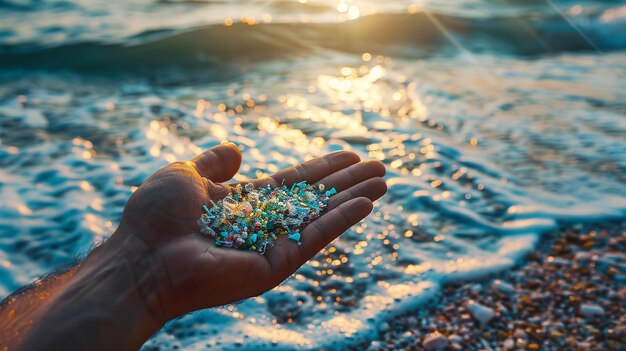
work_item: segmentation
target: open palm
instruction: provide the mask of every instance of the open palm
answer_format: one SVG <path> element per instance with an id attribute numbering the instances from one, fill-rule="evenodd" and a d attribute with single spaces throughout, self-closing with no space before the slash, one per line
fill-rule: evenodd
<path id="1" fill-rule="evenodd" d="M 276 286 L 336 237 L 369 214 L 372 209 L 372 202 L 386 192 L 386 185 L 382 177 L 385 173 L 385 167 L 378 161 L 361 162 L 355 153 L 344 151 L 332 153 L 280 171 L 270 177 L 251 181 L 256 187 L 290 185 L 296 182 L 320 183 L 336 188 L 338 194 L 332 197 L 324 214 L 302 230 L 301 245 L 282 237 L 263 255 L 257 253 L 216 247 L 211 239 L 201 236 L 196 222 L 202 212 L 202 205 L 224 198 L 230 191 L 231 185 L 223 184 L 238 172 L 242 156 L 234 144 L 224 144 L 208 150 L 190 161 L 173 163 L 156 172 L 132 195 L 125 209 L 119 228 L 109 241 L 122 245 L 133 264 L 140 292 L 152 316 L 161 323 L 190 311 L 226 304 L 257 295 Z"/>

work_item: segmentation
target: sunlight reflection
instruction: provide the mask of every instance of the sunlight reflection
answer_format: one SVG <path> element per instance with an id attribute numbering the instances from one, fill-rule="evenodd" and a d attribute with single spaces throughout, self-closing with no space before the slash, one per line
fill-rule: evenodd
<path id="1" fill-rule="evenodd" d="M 18 203 L 17 205 L 16 203 L 16 208 L 21 215 L 30 215 L 32 214 L 32 210 L 23 203 Z"/>
<path id="2" fill-rule="evenodd" d="M 264 339 L 272 342 L 284 345 L 285 344 L 310 345 L 312 341 L 301 334 L 290 330 L 285 329 L 273 328 L 271 329 L 259 327 L 252 325 L 246 325 L 244 328 L 245 335 L 257 339 Z"/>
<path id="3" fill-rule="evenodd" d="M 366 131 L 367 129 L 362 124 L 361 118 L 357 115 L 353 116 L 349 116 L 337 111 L 330 111 L 325 109 L 310 105 L 307 99 L 303 97 L 295 95 L 289 95 L 284 105 L 288 108 L 294 109 L 300 111 L 294 115 L 289 116 L 323 123 L 328 127 L 343 130 L 348 130 L 353 132 L 358 131 Z"/>
<path id="4" fill-rule="evenodd" d="M 318 87 L 331 97 L 343 102 L 350 104 L 357 102 L 362 102 L 366 110 L 375 110 L 383 104 L 383 99 L 380 87 L 374 84 L 376 81 L 385 76 L 386 71 L 382 66 L 376 65 L 365 74 L 360 77 L 355 68 L 348 67 L 344 67 L 340 70 L 342 75 L 341 77 L 323 75 L 318 77 Z"/>
<path id="5" fill-rule="evenodd" d="M 423 103 L 417 90 L 417 82 L 406 83 L 406 77 L 398 74 L 390 75 L 388 70 L 382 65 L 392 61 L 382 56 L 377 56 L 375 65 L 370 67 L 363 65 L 356 67 L 345 66 L 340 68 L 340 76 L 322 75 L 318 76 L 317 88 L 325 93 L 334 101 L 346 104 L 354 109 L 380 113 L 384 117 L 394 116 L 415 118 L 425 122 L 429 111 Z M 370 53 L 362 53 L 362 60 L 369 63 L 373 58 Z M 384 122 L 381 126 L 385 126 Z"/>
<path id="6" fill-rule="evenodd" d="M 99 243 L 109 234 L 107 225 L 105 221 L 99 217 L 90 213 L 86 213 L 83 218 L 83 226 L 90 231 L 93 235 L 92 242 L 95 243 Z"/>
<path id="7" fill-rule="evenodd" d="M 343 316 L 337 316 L 321 324 L 326 328 L 330 328 L 333 330 L 337 330 L 342 333 L 346 336 L 349 336 L 354 334 L 363 328 L 363 322 L 357 319 L 351 318 L 347 318 Z"/>
<path id="8" fill-rule="evenodd" d="M 345 1 L 341 0 L 340 0 L 337 5 L 337 7 L 336 7 L 338 12 L 343 12 L 341 13 L 347 12 L 349 7 L 348 5 Z"/>
<path id="9" fill-rule="evenodd" d="M 153 119 L 146 129 L 145 134 L 147 139 L 153 142 L 148 148 L 148 153 L 153 157 L 160 157 L 169 162 L 174 162 L 178 160 L 190 159 L 202 152 L 202 149 L 190 142 L 188 138 L 180 137 L 175 131 L 177 125 L 158 121 Z M 211 127 L 211 132 L 217 137 L 223 140 L 227 138 L 228 132 L 221 126 L 216 124 Z M 195 114 L 202 116 L 203 110 L 211 105 L 207 102 L 196 106 Z"/>
<path id="10" fill-rule="evenodd" d="M 351 20 L 357 19 L 360 15 L 360 12 L 358 7 L 354 5 L 351 5 L 348 10 L 348 19 Z"/>
<path id="11" fill-rule="evenodd" d="M 626 17 L 626 5 L 623 6 L 618 8 L 610 9 L 606 10 L 600 18 L 602 22 L 608 22 L 613 21 L 617 19 Z"/>

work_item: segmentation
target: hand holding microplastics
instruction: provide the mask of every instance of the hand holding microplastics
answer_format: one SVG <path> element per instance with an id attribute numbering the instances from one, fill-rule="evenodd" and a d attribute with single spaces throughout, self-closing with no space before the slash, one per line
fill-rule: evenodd
<path id="1" fill-rule="evenodd" d="M 361 161 L 358 155 L 349 151 L 335 152 L 288 167 L 266 177 L 230 184 L 226 183 L 237 174 L 243 156 L 234 144 L 223 144 L 207 150 L 189 161 L 175 162 L 159 170 L 148 179 L 133 193 L 124 210 L 119 227 L 109 240 L 106 247 L 119 248 L 132 259 L 134 272 L 142 275 L 150 285 L 141 287 L 146 293 L 147 309 L 154 312 L 154 319 L 161 323 L 194 310 L 224 305 L 260 294 L 278 285 L 314 255 L 371 212 L 374 201 L 384 194 L 386 187 L 382 177 L 385 173 L 384 165 L 376 161 Z M 216 204 L 230 195 L 233 199 L 239 190 L 242 198 L 247 197 L 246 188 L 259 193 L 271 190 L 263 196 L 259 195 L 259 201 L 266 201 L 278 188 L 289 187 L 304 180 L 314 189 L 319 201 L 330 190 L 328 202 L 319 206 L 319 218 L 314 219 L 315 213 L 307 213 L 308 220 L 312 221 L 297 232 L 301 237 L 298 243 L 295 229 L 282 236 L 273 231 L 277 238 L 273 247 L 261 255 L 244 249 L 218 247 L 213 237 L 200 234 L 198 220 L 205 212 L 209 216 Z M 215 225 L 206 225 L 220 237 L 221 232 Z M 253 233 L 248 225 L 247 240 Z M 320 191 L 319 184 L 325 184 L 325 189 Z M 280 224 L 278 228 L 290 228 Z M 287 237 L 291 232 L 293 240 Z"/>
<path id="2" fill-rule="evenodd" d="M 273 189 L 269 186 L 255 189 L 253 184 L 249 183 L 243 187 L 239 184 L 232 188 L 231 193 L 216 203 L 212 201 L 212 208 L 203 205 L 204 212 L 198 220 L 200 232 L 204 235 L 215 239 L 216 246 L 233 248 L 264 253 L 267 248 L 272 246 L 279 236 L 286 236 L 290 239 L 300 243 L 300 229 L 319 217 L 323 210 L 327 207 L 329 198 L 338 192 L 333 188 L 326 190 L 323 184 L 314 187 L 303 181 L 293 184 L 290 188 L 284 185 Z"/>

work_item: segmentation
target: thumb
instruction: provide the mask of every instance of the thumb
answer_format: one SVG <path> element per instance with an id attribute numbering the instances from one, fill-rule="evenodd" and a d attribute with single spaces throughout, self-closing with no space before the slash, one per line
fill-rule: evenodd
<path id="1" fill-rule="evenodd" d="M 241 153 L 238 147 L 232 143 L 228 142 L 209 149 L 192 159 L 191 161 L 200 175 L 214 182 L 224 182 L 230 179 L 238 172 L 242 159 Z"/>

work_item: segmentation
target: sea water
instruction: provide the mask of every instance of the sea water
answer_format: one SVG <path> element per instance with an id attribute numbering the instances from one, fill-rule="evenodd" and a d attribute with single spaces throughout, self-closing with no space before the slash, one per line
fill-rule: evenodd
<path id="1" fill-rule="evenodd" d="M 236 180 L 260 177 L 330 151 L 350 149 L 367 159 L 379 159 L 387 165 L 388 194 L 376 202 L 373 214 L 344 234 L 280 286 L 259 297 L 233 305 L 190 314 L 171 323 L 147 343 L 145 348 L 228 349 L 340 348 L 376 337 L 380 324 L 400 313 L 417 309 L 449 282 L 477 279 L 522 263 L 524 255 L 535 248 L 542 234 L 568 224 L 626 218 L 626 8 L 621 1 L 576 3 L 568 1 L 527 2 L 461 1 L 277 1 L 261 2 L 143 1 L 130 4 L 92 1 L 34 3 L 2 0 L 0 8 L 0 297 L 84 253 L 114 231 L 127 198 L 150 174 L 170 162 L 187 159 L 227 139 L 239 145 L 245 158 Z"/>

